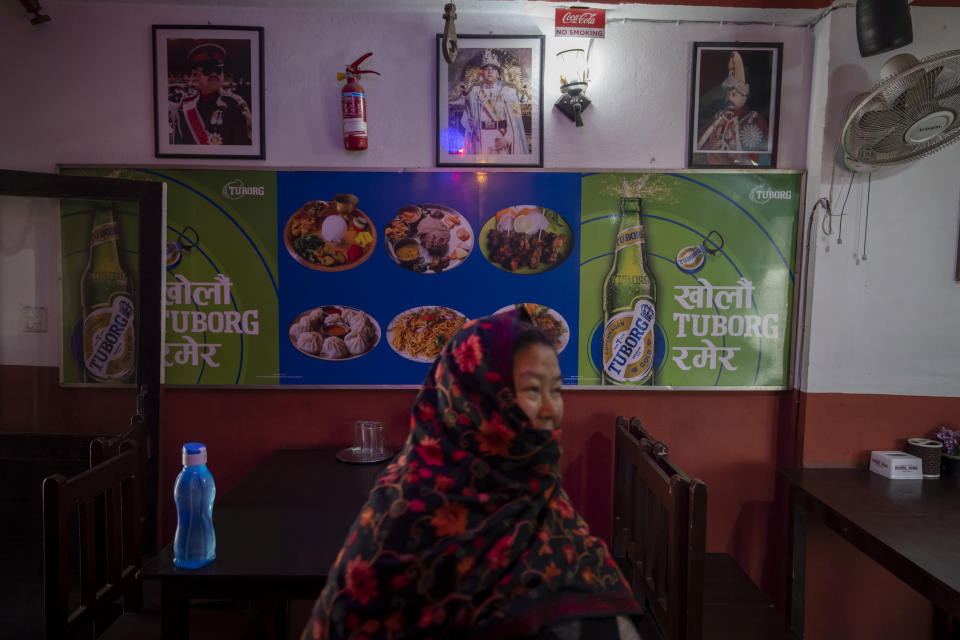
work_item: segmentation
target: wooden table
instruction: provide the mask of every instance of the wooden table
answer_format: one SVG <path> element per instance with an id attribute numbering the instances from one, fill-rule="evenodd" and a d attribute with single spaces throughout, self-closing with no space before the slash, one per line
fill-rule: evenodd
<path id="1" fill-rule="evenodd" d="M 809 516 L 820 519 L 831 529 L 913 588 L 934 605 L 935 637 L 945 637 L 950 618 L 960 619 L 960 563 L 949 561 L 960 556 L 960 479 L 948 476 L 926 480 L 890 480 L 864 469 L 788 469 L 779 472 L 790 484 L 790 548 L 792 567 L 789 585 L 789 617 L 792 630 L 802 637 L 804 620 L 805 548 L 806 527 Z"/>
<path id="2" fill-rule="evenodd" d="M 217 560 L 197 570 L 181 569 L 173 565 L 172 541 L 143 566 L 143 577 L 159 580 L 161 585 L 162 636 L 166 639 L 189 638 L 188 606 L 190 598 L 230 598 L 279 601 L 316 598 L 324 585 L 327 573 L 344 541 L 346 534 L 376 478 L 388 463 L 354 465 L 337 461 L 333 451 L 309 450 L 281 450 L 272 453 L 214 505 L 214 523 L 217 540 Z"/>

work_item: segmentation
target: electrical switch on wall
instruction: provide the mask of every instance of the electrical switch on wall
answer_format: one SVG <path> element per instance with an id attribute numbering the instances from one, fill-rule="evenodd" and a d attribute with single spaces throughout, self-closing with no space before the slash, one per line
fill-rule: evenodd
<path id="1" fill-rule="evenodd" d="M 24 332 L 28 332 L 43 333 L 47 332 L 47 311 L 45 307 L 35 307 L 25 306 L 21 308 L 21 323 Z"/>

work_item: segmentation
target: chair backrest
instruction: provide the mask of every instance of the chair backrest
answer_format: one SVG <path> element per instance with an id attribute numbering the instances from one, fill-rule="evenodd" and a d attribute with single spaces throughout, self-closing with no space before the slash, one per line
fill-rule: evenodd
<path id="1" fill-rule="evenodd" d="M 690 481 L 689 492 L 689 521 L 687 547 L 688 549 L 686 599 L 686 636 L 687 640 L 701 640 L 703 635 L 704 596 L 706 544 L 707 506 L 707 484 L 695 478 Z"/>
<path id="2" fill-rule="evenodd" d="M 98 437 L 91 442 L 89 449 L 90 463 L 91 467 L 102 462 L 109 457 L 116 456 L 120 451 L 124 442 L 135 440 L 139 446 L 139 457 L 143 463 L 142 469 L 146 467 L 145 462 L 148 455 L 149 443 L 145 424 L 140 414 L 134 414 L 130 420 L 130 426 L 125 433 L 110 437 Z M 140 482 L 142 487 L 144 482 Z"/>
<path id="3" fill-rule="evenodd" d="M 124 611 L 138 610 L 143 602 L 139 573 L 142 561 L 141 550 L 139 447 L 137 441 L 127 439 L 117 454 L 68 479 L 59 474 L 46 477 L 43 484 L 43 532 L 44 582 L 43 589 L 44 629 L 43 636 L 45 640 L 73 637 L 81 631 L 90 628 L 95 638 L 111 620 L 110 613 L 122 595 Z M 70 608 L 70 554 L 79 552 L 80 584 L 79 605 Z M 69 523 L 72 512 L 77 514 L 79 540 L 70 540 Z"/>
<path id="4" fill-rule="evenodd" d="M 703 634 L 704 570 L 706 554 L 705 548 L 707 516 L 707 484 L 696 478 L 690 478 L 669 458 L 667 446 L 661 442 L 652 449 L 658 467 L 669 476 L 682 478 L 688 485 L 688 518 L 686 534 L 684 600 L 684 628 L 683 637 L 687 640 L 701 640 Z"/>
<path id="5" fill-rule="evenodd" d="M 142 555 L 146 556 L 152 553 L 153 549 L 149 547 L 150 536 L 146 535 L 150 520 L 148 512 L 149 504 L 147 493 L 146 472 L 148 468 L 149 444 L 149 439 L 143 417 L 139 414 L 134 414 L 130 420 L 130 427 L 125 433 L 110 437 L 99 437 L 91 441 L 89 448 L 89 464 L 93 467 L 111 457 L 118 455 L 120 451 L 126 449 L 129 441 L 134 440 L 138 446 L 138 454 L 136 460 L 139 490 L 138 498 L 141 511 L 140 516 Z M 99 503 L 102 512 L 102 499 Z"/>
<path id="6" fill-rule="evenodd" d="M 634 416 L 634 417 L 629 418 L 628 424 L 630 432 L 639 440 L 646 439 L 654 442 L 655 440 L 642 426 L 640 419 Z M 618 420 L 623 419 L 622 417 L 618 417 Z"/>
<path id="7" fill-rule="evenodd" d="M 666 640 L 686 640 L 688 549 L 688 534 L 690 501 L 690 480 L 684 473 L 671 473 L 664 468 L 663 456 L 653 452 L 667 449 L 662 444 L 646 438 L 637 438 L 626 421 L 618 419 L 616 438 L 614 508 L 614 557 L 621 550 L 622 563 L 636 595 L 642 599 L 660 627 Z"/>
<path id="8" fill-rule="evenodd" d="M 635 553 L 633 546 L 632 532 L 635 522 L 635 506 L 634 497 L 636 493 L 633 484 L 635 473 L 634 459 L 628 454 L 628 448 L 634 446 L 634 440 L 623 435 L 629 433 L 627 420 L 619 415 L 616 420 L 614 460 L 613 507 L 612 554 L 631 585 L 633 584 L 633 560 Z"/>

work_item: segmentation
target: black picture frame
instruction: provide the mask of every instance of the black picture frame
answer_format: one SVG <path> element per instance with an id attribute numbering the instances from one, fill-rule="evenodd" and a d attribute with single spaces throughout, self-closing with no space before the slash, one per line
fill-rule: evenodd
<path id="1" fill-rule="evenodd" d="M 543 166 L 543 99 L 544 35 L 458 35 L 459 47 L 457 59 L 449 65 L 442 56 L 442 35 L 437 33 L 435 51 L 437 63 L 436 162 L 437 167 L 527 167 L 538 168 Z M 486 114 L 482 114 L 481 101 L 478 96 L 484 88 L 483 67 L 490 67 L 494 62 L 499 68 L 498 78 L 493 86 L 499 97 L 491 103 L 501 117 L 494 126 L 488 109 Z"/>
<path id="2" fill-rule="evenodd" d="M 721 42 L 695 42 L 693 46 L 693 68 L 690 101 L 690 119 L 687 152 L 687 168 L 776 168 L 777 156 L 783 43 Z"/>
<path id="3" fill-rule="evenodd" d="M 155 157 L 176 158 L 226 158 L 265 159 L 264 92 L 264 28 L 258 27 L 197 25 L 153 25 Z M 202 68 L 215 69 L 221 64 L 221 79 L 217 84 L 216 73 L 204 75 Z M 211 103 L 213 93 L 219 93 Z"/>

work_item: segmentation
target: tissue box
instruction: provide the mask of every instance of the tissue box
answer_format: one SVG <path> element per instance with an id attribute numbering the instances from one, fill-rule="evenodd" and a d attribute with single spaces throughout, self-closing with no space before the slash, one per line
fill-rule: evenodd
<path id="1" fill-rule="evenodd" d="M 922 479 L 922 462 L 920 458 L 900 451 L 871 451 L 870 470 L 882 476 L 893 479 Z"/>

